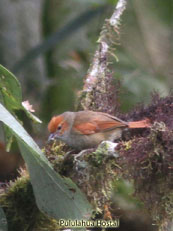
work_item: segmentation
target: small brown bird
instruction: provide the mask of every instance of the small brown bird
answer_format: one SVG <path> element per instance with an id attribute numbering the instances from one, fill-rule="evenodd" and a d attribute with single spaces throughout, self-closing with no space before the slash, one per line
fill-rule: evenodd
<path id="1" fill-rule="evenodd" d="M 143 120 L 134 122 L 126 122 L 111 115 L 104 113 L 100 112 L 88 111 L 80 111 L 78 112 L 65 112 L 61 115 L 55 116 L 52 118 L 48 125 L 48 129 L 50 133 L 51 133 L 49 137 L 49 141 L 56 139 L 60 140 L 64 142 L 69 146 L 74 148 L 78 150 L 86 149 L 95 147 L 101 142 L 105 140 L 113 141 L 121 137 L 123 128 L 145 128 L 150 127 L 150 123 L 148 119 Z"/>

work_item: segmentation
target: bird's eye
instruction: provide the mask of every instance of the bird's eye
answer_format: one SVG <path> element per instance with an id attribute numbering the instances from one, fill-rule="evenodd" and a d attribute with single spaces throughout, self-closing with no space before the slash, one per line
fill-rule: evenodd
<path id="1" fill-rule="evenodd" d="M 63 125 L 59 125 L 57 129 L 59 132 L 61 130 L 62 126 Z"/>

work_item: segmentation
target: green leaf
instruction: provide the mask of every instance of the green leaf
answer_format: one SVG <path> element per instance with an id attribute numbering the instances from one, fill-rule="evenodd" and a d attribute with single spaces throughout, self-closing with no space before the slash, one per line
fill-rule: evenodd
<path id="1" fill-rule="evenodd" d="M 0 66 L 0 82 L 1 100 L 7 109 L 11 112 L 16 109 L 20 109 L 22 108 L 21 104 L 22 100 L 22 96 L 20 83 L 18 81 L 15 76 L 4 67 L 1 64 Z M 5 137 L 6 141 L 6 150 L 9 151 L 12 143 L 13 141 L 13 137 L 8 127 L 4 126 Z"/>
<path id="2" fill-rule="evenodd" d="M 0 89 L 2 96 L 3 100 L 3 103 L 8 110 L 13 113 L 14 110 L 24 110 L 28 117 L 29 118 L 33 120 L 34 122 L 38 122 L 41 123 L 41 122 L 38 118 L 25 108 L 22 104 L 22 95 L 21 86 L 19 82 L 15 76 L 9 71 L 4 67 L 1 64 L 0 66 Z"/>
<path id="3" fill-rule="evenodd" d="M 0 231 L 8 231 L 7 222 L 6 217 L 2 208 L 0 206 Z"/>
<path id="4" fill-rule="evenodd" d="M 55 219 L 88 219 L 92 213 L 91 207 L 83 193 L 77 187 L 71 180 L 67 178 L 63 178 L 53 170 L 50 164 L 38 146 L 15 118 L 0 104 L 0 121 L 6 124 L 17 139 L 23 157 L 28 166 L 28 167 L 36 201 L 39 209 Z"/>
<path id="5" fill-rule="evenodd" d="M 14 75 L 4 67 L 1 64 L 0 67 L 0 88 L 2 95 L 4 104 L 9 111 L 11 111 L 14 109 L 21 109 L 22 107 L 21 103 L 22 101 L 22 97 L 21 88 L 20 84 Z"/>
<path id="6" fill-rule="evenodd" d="M 1 64 L 0 67 L 0 89 L 1 95 L 0 99 L 3 104 L 11 113 L 14 113 L 14 110 L 24 110 L 28 117 L 34 121 L 34 122 L 38 122 L 41 123 L 41 121 L 34 115 L 30 112 L 26 110 L 24 106 L 22 104 L 22 95 L 21 86 L 19 82 L 15 76 L 9 71 L 4 67 Z M 11 145 L 13 141 L 13 137 L 8 127 L 4 126 L 5 137 L 6 141 L 6 150 L 9 151 L 11 147 Z"/>

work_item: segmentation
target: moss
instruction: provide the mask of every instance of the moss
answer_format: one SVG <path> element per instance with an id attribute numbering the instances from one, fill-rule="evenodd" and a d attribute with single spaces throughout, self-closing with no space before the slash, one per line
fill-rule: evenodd
<path id="1" fill-rule="evenodd" d="M 88 158 L 88 160 L 91 164 L 91 161 L 93 165 L 96 164 L 94 165 L 99 166 L 103 164 L 104 164 L 105 158 L 105 153 L 107 153 L 107 147 L 105 146 L 100 146 L 96 149 L 97 150 L 93 152 L 92 155 L 91 154 Z"/>
<path id="2" fill-rule="evenodd" d="M 160 98 L 156 94 L 152 100 L 151 104 L 145 108 L 142 105 L 129 114 L 125 116 L 127 121 L 130 120 L 139 120 L 145 118 L 149 118 L 153 127 L 145 129 L 132 129 L 128 131 L 127 137 L 120 141 L 118 147 L 115 151 L 119 153 L 119 157 L 115 158 L 107 154 L 106 146 L 102 148 L 99 146 L 94 152 L 89 150 L 76 158 L 72 155 L 68 164 L 63 159 L 57 158 L 58 166 L 59 167 L 55 169 L 62 174 L 71 178 L 87 196 L 89 201 L 94 207 L 96 212 L 104 212 L 104 206 L 107 205 L 111 209 L 112 197 L 112 188 L 115 181 L 121 177 L 129 180 L 133 182 L 135 188 L 134 195 L 143 202 L 147 210 L 156 223 L 162 231 L 172 218 L 173 214 L 172 215 L 173 198 L 172 193 L 173 181 L 172 177 L 173 147 L 173 122 L 172 118 L 173 104 L 173 96 L 169 96 L 165 98 Z M 101 99 L 96 97 L 98 99 L 93 104 L 98 105 Z M 113 219 L 115 217 L 114 213 L 116 209 L 115 208 L 112 214 Z M 54 155 L 61 155 L 60 153 L 56 153 L 55 150 Z M 100 92 L 96 90 L 95 93 Z"/>
<path id="3" fill-rule="evenodd" d="M 128 142 L 124 142 L 120 143 L 118 149 L 119 149 L 120 157 L 118 163 L 122 168 L 121 174 L 122 174 L 124 178 L 134 181 L 135 191 L 135 195 L 143 201 L 146 207 L 150 213 L 157 224 L 161 226 L 166 220 L 172 219 L 173 215 L 172 209 L 173 205 L 173 197 L 172 188 L 173 184 L 171 171 L 172 167 L 173 145 L 173 131 L 162 122 L 161 123 L 155 122 L 150 131 L 149 135 L 145 137 L 134 137 L 131 141 L 131 147 L 127 149 Z"/>
<path id="4" fill-rule="evenodd" d="M 85 194 L 88 198 L 88 199 L 95 209 L 96 213 L 104 211 L 104 205 L 110 200 L 111 194 L 112 183 L 115 178 L 116 174 L 113 169 L 117 167 L 114 164 L 111 160 L 111 158 L 108 158 L 106 147 L 98 148 L 96 152 L 93 152 L 93 150 L 87 150 L 83 152 L 80 156 L 73 155 L 72 153 L 68 155 L 68 157 L 64 156 L 63 149 L 65 147 L 61 146 L 54 148 L 55 143 L 52 147 L 46 148 L 46 154 L 50 159 L 50 156 L 54 156 L 54 160 L 52 161 L 53 157 L 51 157 L 51 161 L 55 170 L 59 172 L 62 175 L 71 178 Z"/>
<path id="5" fill-rule="evenodd" d="M 44 150 L 45 153 L 48 159 L 51 163 L 55 171 L 59 171 L 60 173 L 61 169 L 63 172 L 63 168 L 62 170 L 63 167 L 62 164 L 64 161 L 64 157 L 66 153 L 70 150 L 69 147 L 68 147 L 63 143 L 59 141 L 58 143 L 58 141 L 54 141 L 53 143 L 46 146 Z"/>
<path id="6" fill-rule="evenodd" d="M 127 142 L 124 142 L 124 148 L 126 151 L 130 149 L 131 147 L 132 141 L 131 140 Z"/>
<path id="7" fill-rule="evenodd" d="M 8 222 L 8 230 L 11 231 L 26 231 L 33 230 L 42 231 L 44 230 L 57 231 L 58 229 L 57 221 L 53 219 L 50 218 L 41 212 L 39 210 L 36 205 L 36 204 L 31 184 L 28 176 L 23 176 L 19 178 L 14 182 L 11 182 L 6 191 L 0 197 L 0 204 L 4 211 Z"/>
<path id="8" fill-rule="evenodd" d="M 64 162 L 59 163 L 59 169 L 56 169 L 59 173 L 71 178 L 85 194 L 95 210 L 96 213 L 104 212 L 104 208 L 105 204 L 109 205 L 112 193 L 113 182 L 117 175 L 115 170 L 117 167 L 114 161 L 112 161 L 112 157 L 108 156 L 107 152 L 106 148 L 98 148 L 96 152 L 89 150 L 85 151 L 82 155 L 78 156 L 74 155 L 70 155 L 69 163 L 66 159 Z"/>

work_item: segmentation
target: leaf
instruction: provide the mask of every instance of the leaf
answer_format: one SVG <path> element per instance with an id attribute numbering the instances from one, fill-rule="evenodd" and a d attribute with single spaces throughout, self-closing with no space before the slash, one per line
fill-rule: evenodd
<path id="1" fill-rule="evenodd" d="M 83 193 L 77 187 L 71 180 L 67 178 L 63 178 L 57 173 L 53 170 L 50 164 L 37 145 L 29 135 L 15 118 L 6 110 L 2 104 L 0 104 L 0 121 L 6 124 L 17 139 L 22 155 L 26 163 L 27 163 L 34 192 L 37 204 L 40 210 L 44 212 L 50 216 L 56 219 L 88 219 L 91 214 L 91 207 Z"/>
<path id="2" fill-rule="evenodd" d="M 7 222 L 6 217 L 2 208 L 0 206 L 0 231 L 8 231 Z"/>
<path id="3" fill-rule="evenodd" d="M 12 109 L 21 109 L 22 105 L 21 106 L 22 98 L 21 88 L 20 84 L 14 75 L 4 67 L 1 64 L 0 66 L 0 91 L 1 89 L 4 104 L 9 111 L 12 111 Z"/>
<path id="4" fill-rule="evenodd" d="M 1 100 L 7 109 L 11 112 L 16 109 L 21 109 L 21 103 L 22 99 L 21 88 L 20 84 L 14 75 L 1 65 L 0 66 L 0 82 Z M 13 141 L 13 137 L 8 127 L 4 126 L 5 137 L 6 141 L 6 150 L 9 151 L 12 143 Z"/>
<path id="5" fill-rule="evenodd" d="M 14 110 L 24 110 L 30 119 L 31 118 L 34 122 L 38 122 L 41 123 L 41 121 L 34 115 L 28 110 L 26 108 L 22 103 L 22 95 L 21 86 L 19 82 L 15 76 L 9 71 L 4 67 L 1 64 L 0 66 L 0 90 L 2 94 L 3 102 L 3 103 L 8 110 L 13 113 Z"/>
<path id="6" fill-rule="evenodd" d="M 1 96 L 0 100 L 11 113 L 14 113 L 14 110 L 24 110 L 28 117 L 29 118 L 33 120 L 35 122 L 41 123 L 41 121 L 34 115 L 30 112 L 26 110 L 26 109 L 22 104 L 22 95 L 21 86 L 19 82 L 15 76 L 9 71 L 4 67 L 1 64 L 0 66 L 0 86 Z M 11 147 L 11 145 L 13 141 L 13 137 L 9 129 L 5 125 L 4 128 L 6 143 L 6 150 L 9 151 Z"/>

